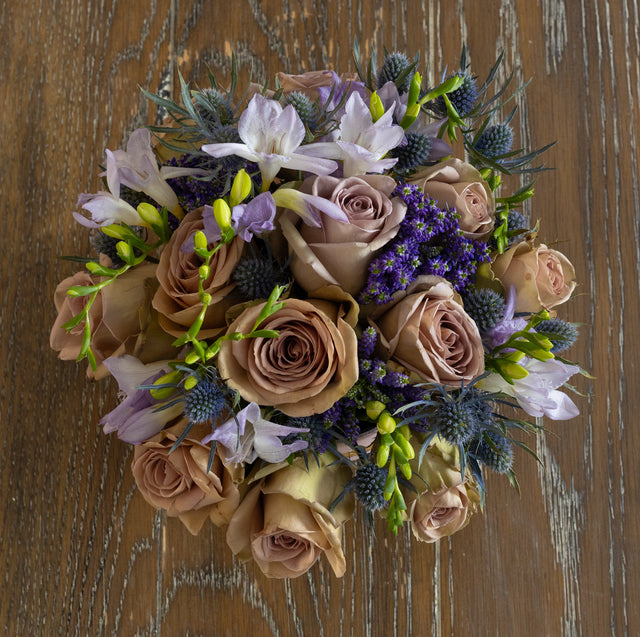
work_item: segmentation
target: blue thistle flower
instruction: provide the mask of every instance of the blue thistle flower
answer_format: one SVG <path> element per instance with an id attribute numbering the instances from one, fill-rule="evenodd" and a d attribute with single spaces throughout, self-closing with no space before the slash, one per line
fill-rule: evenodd
<path id="1" fill-rule="evenodd" d="M 195 423 L 204 423 L 218 420 L 224 415 L 228 408 L 227 402 L 223 392 L 219 385 L 215 381 L 209 380 L 202 380 L 185 395 L 185 405 L 184 412 L 191 421 Z"/>
<path id="2" fill-rule="evenodd" d="M 283 285 L 289 282 L 289 277 L 286 270 L 276 262 L 266 257 L 254 256 L 250 256 L 242 259 L 235 268 L 232 278 L 238 287 L 239 291 L 245 296 L 252 299 L 268 298 L 273 289 L 277 285 Z"/>
<path id="3" fill-rule="evenodd" d="M 396 81 L 399 76 L 412 64 L 405 54 L 397 51 L 386 56 L 378 77 L 378 88 L 381 88 L 385 83 L 390 82 L 396 83 L 399 93 L 407 92 L 411 78 L 407 76 L 399 85 Z"/>
<path id="4" fill-rule="evenodd" d="M 475 427 L 475 413 L 471 406 L 464 402 L 460 402 L 453 400 L 447 400 L 437 405 L 435 409 L 434 418 L 435 429 L 448 441 L 454 444 L 464 443 L 472 437 Z"/>
<path id="5" fill-rule="evenodd" d="M 386 503 L 384 496 L 384 488 L 387 475 L 387 471 L 373 463 L 361 465 L 356 471 L 354 479 L 356 497 L 367 511 L 372 512 L 378 511 L 384 507 Z"/>
<path id="6" fill-rule="evenodd" d="M 553 344 L 551 351 L 554 354 L 560 353 L 571 347 L 577 339 L 578 335 L 578 331 L 576 325 L 559 319 L 551 319 L 549 320 L 540 322 L 535 328 L 536 332 L 543 332 Z"/>
<path id="7" fill-rule="evenodd" d="M 486 128 L 480 136 L 474 147 L 475 149 L 486 157 L 495 157 L 503 155 L 507 153 L 511 150 L 513 142 L 513 130 L 508 124 L 498 124 Z"/>
<path id="8" fill-rule="evenodd" d="M 498 293 L 488 288 L 471 288 L 464 293 L 463 298 L 465 311 L 474 321 L 481 332 L 485 332 L 491 329 L 500 321 L 504 314 L 505 304 L 504 298 Z"/>
<path id="9" fill-rule="evenodd" d="M 483 431 L 481 437 L 471 443 L 470 448 L 470 453 L 477 458 L 477 460 L 499 473 L 506 473 L 511 468 L 513 461 L 513 454 L 512 445 L 509 439 L 493 431 Z"/>
<path id="10" fill-rule="evenodd" d="M 312 100 L 302 92 L 294 91 L 285 96 L 284 101 L 285 105 L 292 105 L 303 123 L 313 132 L 317 125 L 318 115 L 316 106 Z"/>
<path id="11" fill-rule="evenodd" d="M 426 163 L 431 149 L 431 139 L 424 135 L 416 133 L 406 133 L 406 145 L 397 147 L 392 151 L 391 156 L 399 158 L 393 170 L 401 173 L 408 172 Z"/>
<path id="12" fill-rule="evenodd" d="M 196 108 L 201 117 L 206 121 L 210 123 L 219 123 L 226 124 L 231 120 L 233 113 L 226 95 L 217 89 L 213 88 L 206 88 L 201 91 L 202 100 L 197 100 Z"/>
<path id="13" fill-rule="evenodd" d="M 459 88 L 447 94 L 448 98 L 460 117 L 466 117 L 473 109 L 478 97 L 478 90 L 476 86 L 475 80 L 469 73 L 462 73 L 463 81 Z M 439 97 L 435 102 L 434 110 L 441 116 L 446 116 L 447 112 L 443 97 Z"/>

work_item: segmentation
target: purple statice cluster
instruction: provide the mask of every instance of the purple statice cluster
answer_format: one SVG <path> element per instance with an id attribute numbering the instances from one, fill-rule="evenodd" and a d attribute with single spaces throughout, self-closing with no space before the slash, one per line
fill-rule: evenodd
<path id="1" fill-rule="evenodd" d="M 178 177 L 166 180 L 176 194 L 182 207 L 187 210 L 193 210 L 208 204 L 220 197 L 224 194 L 227 177 L 226 172 L 218 171 L 206 179 L 189 176 Z M 167 165 L 191 168 L 203 168 L 202 158 L 195 154 L 186 154 L 178 158 L 172 158 L 167 161 Z"/>
<path id="2" fill-rule="evenodd" d="M 410 384 L 408 374 L 389 369 L 385 361 L 377 357 L 375 353 L 378 337 L 377 333 L 373 327 L 367 327 L 363 331 L 358 341 L 359 379 L 355 386 L 341 399 L 321 415 L 327 426 L 339 428 L 339 432 L 352 444 L 357 444 L 357 438 L 362 432 L 361 424 L 366 421 L 366 403 L 370 401 L 380 401 L 385 405 L 388 411 L 392 413 L 410 403 L 425 399 L 425 388 Z M 406 415 L 410 415 L 408 410 Z"/>
<path id="3" fill-rule="evenodd" d="M 409 184 L 399 184 L 392 194 L 401 198 L 407 205 L 407 212 L 397 235 L 370 264 L 367 282 L 358 299 L 363 304 L 370 303 L 383 304 L 389 302 L 396 291 L 406 289 L 419 275 L 434 275 L 443 277 L 451 283 L 459 294 L 472 284 L 479 263 L 489 261 L 490 257 L 486 243 L 473 241 L 463 236 L 455 210 L 441 210 L 419 187 Z"/>

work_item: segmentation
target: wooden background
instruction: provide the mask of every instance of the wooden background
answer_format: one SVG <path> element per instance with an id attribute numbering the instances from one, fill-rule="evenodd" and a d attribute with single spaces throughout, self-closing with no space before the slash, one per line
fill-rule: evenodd
<path id="1" fill-rule="evenodd" d="M 0 197 L 3 248 L 0 258 L 0 357 L 5 364 L 0 393 L 0 631 L 8 635 L 246 635 L 392 636 L 465 635 L 640 635 L 639 409 L 639 233 L 638 152 L 634 131 L 640 120 L 639 6 L 634 0 L 296 0 L 4 0 L 0 5 L 0 90 L 5 106 L 0 112 Z M 474 72 L 483 76 L 502 49 L 518 83 L 532 77 L 516 126 L 520 140 L 532 147 L 559 140 L 545 160 L 557 170 L 541 175 L 530 215 L 543 218 L 541 237 L 558 242 L 577 268 L 580 294 L 561 311 L 564 317 L 585 323 L 571 357 L 592 370 L 598 381 L 580 383 L 582 416 L 565 423 L 547 423 L 551 432 L 536 444 L 546 468 L 524 455 L 517 458 L 522 498 L 502 479 L 490 479 L 486 511 L 459 535 L 437 546 L 418 544 L 405 531 L 396 540 L 378 523 L 374 540 L 361 521 L 348 526 L 345 542 L 349 570 L 342 580 L 335 579 L 325 561 L 297 581 L 267 581 L 253 565 L 241 565 L 230 556 L 222 530 L 208 527 L 195 539 L 178 523 L 152 511 L 136 492 L 130 472 L 131 450 L 114 437 L 105 437 L 96 423 L 117 401 L 113 383 L 87 384 L 83 366 L 60 362 L 48 348 L 48 334 L 55 315 L 51 297 L 56 283 L 76 269 L 55 256 L 88 253 L 88 235 L 70 218 L 78 192 L 96 191 L 104 147 L 118 148 L 132 129 L 156 117 L 137 88 L 174 91 L 176 63 L 186 77 L 203 80 L 206 63 L 227 78 L 231 50 L 263 80 L 281 70 L 295 72 L 332 65 L 339 71 L 350 70 L 350 44 L 356 36 L 365 52 L 393 49 L 419 50 L 433 73 L 456 68 L 462 41 L 467 43 Z"/>

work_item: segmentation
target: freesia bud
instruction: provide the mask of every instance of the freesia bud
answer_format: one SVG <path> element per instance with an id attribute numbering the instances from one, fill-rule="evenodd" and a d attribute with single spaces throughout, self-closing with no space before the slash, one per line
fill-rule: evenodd
<path id="1" fill-rule="evenodd" d="M 252 183 L 248 173 L 242 168 L 236 175 L 233 182 L 229 198 L 229 206 L 232 208 L 244 201 L 251 191 Z"/>
<path id="2" fill-rule="evenodd" d="M 150 204 L 145 202 L 138 205 L 137 210 L 138 214 L 143 221 L 152 228 L 162 226 L 162 219 L 156 207 Z"/>
<path id="3" fill-rule="evenodd" d="M 231 226 L 231 210 L 228 204 L 222 199 L 218 199 L 214 201 L 213 208 L 214 216 L 219 228 L 223 231 Z"/>
<path id="4" fill-rule="evenodd" d="M 374 91 L 370 98 L 370 102 L 369 107 L 373 122 L 375 122 L 381 118 L 384 114 L 384 107 L 380 98 L 378 94 Z"/>
<path id="5" fill-rule="evenodd" d="M 206 250 L 208 244 L 206 236 L 201 230 L 195 232 L 194 240 L 195 249 Z"/>

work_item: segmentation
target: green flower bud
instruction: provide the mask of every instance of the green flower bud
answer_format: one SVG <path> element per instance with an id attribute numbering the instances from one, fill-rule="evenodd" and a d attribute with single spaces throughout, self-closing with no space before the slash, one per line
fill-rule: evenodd
<path id="1" fill-rule="evenodd" d="M 128 265 L 132 265 L 135 258 L 132 247 L 124 241 L 119 241 L 116 245 L 116 251 L 121 260 Z"/>
<path id="2" fill-rule="evenodd" d="M 378 431 L 382 434 L 390 433 L 394 431 L 397 423 L 393 417 L 389 413 L 385 411 L 380 416 L 378 419 L 377 424 Z"/>
<path id="3" fill-rule="evenodd" d="M 203 250 L 207 249 L 208 242 L 205 234 L 201 230 L 197 230 L 195 234 L 194 239 L 194 244 L 196 249 Z"/>
<path id="4" fill-rule="evenodd" d="M 233 182 L 229 198 L 229 206 L 232 208 L 244 201 L 251 191 L 252 183 L 248 173 L 242 168 L 236 175 Z"/>
<path id="5" fill-rule="evenodd" d="M 145 224 L 153 228 L 162 226 L 162 219 L 156 207 L 148 203 L 140 203 L 137 208 L 138 214 Z"/>
<path id="6" fill-rule="evenodd" d="M 185 380 L 184 385 L 185 390 L 190 390 L 197 385 L 198 381 L 196 377 L 192 376 L 190 376 Z"/>
<path id="7" fill-rule="evenodd" d="M 213 208 L 214 216 L 219 228 L 223 231 L 231 227 L 231 210 L 228 204 L 222 199 L 218 199 L 214 201 Z"/>
<path id="8" fill-rule="evenodd" d="M 366 403 L 366 411 L 367 415 L 372 421 L 376 421 L 385 408 L 385 406 L 382 402 L 378 401 L 370 401 Z"/>
<path id="9" fill-rule="evenodd" d="M 387 463 L 389 456 L 390 450 L 389 446 L 382 445 L 378 448 L 376 460 L 377 467 L 383 468 Z"/>
<path id="10" fill-rule="evenodd" d="M 370 106 L 369 106 L 372 117 L 373 122 L 375 122 L 381 118 L 384 114 L 384 107 L 380 98 L 375 90 L 370 97 Z"/>
<path id="11" fill-rule="evenodd" d="M 210 268 L 208 265 L 204 264 L 200 266 L 199 271 L 199 275 L 200 279 L 205 280 L 209 277 L 210 273 Z"/>

